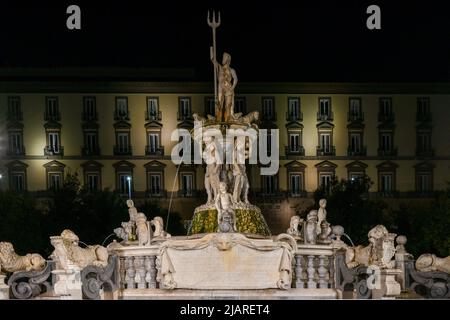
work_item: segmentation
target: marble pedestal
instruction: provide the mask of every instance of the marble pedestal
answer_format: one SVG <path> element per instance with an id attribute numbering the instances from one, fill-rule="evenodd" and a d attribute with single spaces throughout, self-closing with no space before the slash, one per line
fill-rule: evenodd
<path id="1" fill-rule="evenodd" d="M 5 280 L 6 276 L 2 275 L 0 275 L 0 300 L 5 300 L 9 299 L 9 287 L 10 286 L 6 285 Z"/>
<path id="2" fill-rule="evenodd" d="M 380 284 L 379 288 L 372 289 L 372 299 L 384 299 L 395 298 L 401 294 L 401 288 L 400 283 L 396 281 L 396 277 L 403 272 L 399 269 L 382 269 L 380 272 Z"/>
<path id="3" fill-rule="evenodd" d="M 57 270 L 51 271 L 55 278 L 54 285 L 54 295 L 60 297 L 60 299 L 77 300 L 82 300 L 82 283 L 81 281 L 80 270 L 75 268 L 68 270 Z"/>

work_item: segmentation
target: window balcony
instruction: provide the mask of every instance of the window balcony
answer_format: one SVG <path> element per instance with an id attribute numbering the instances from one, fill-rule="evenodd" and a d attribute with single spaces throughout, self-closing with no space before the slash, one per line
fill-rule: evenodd
<path id="1" fill-rule="evenodd" d="M 95 113 L 84 113 L 83 111 L 82 116 L 82 121 L 97 121 L 98 119 L 96 111 Z"/>
<path id="2" fill-rule="evenodd" d="M 200 193 L 199 191 L 195 190 L 191 189 L 193 190 L 180 190 L 177 192 L 178 196 L 179 197 L 188 198 L 197 197 Z"/>
<path id="3" fill-rule="evenodd" d="M 193 120 L 192 114 L 190 113 L 180 113 L 178 110 L 177 115 L 177 119 L 178 121 Z"/>
<path id="4" fill-rule="evenodd" d="M 380 191 L 377 193 L 379 197 L 388 198 L 398 198 L 400 194 L 399 193 L 399 192 L 394 190 L 391 190 L 387 191 Z"/>
<path id="5" fill-rule="evenodd" d="M 263 188 L 258 191 L 256 191 L 256 195 L 258 199 L 259 202 L 270 202 L 275 199 L 282 199 L 286 198 L 287 194 L 285 192 L 275 189 L 267 189 Z M 270 200 L 267 199 L 270 198 Z"/>
<path id="6" fill-rule="evenodd" d="M 44 120 L 47 121 L 60 121 L 60 114 L 59 112 L 55 113 L 50 113 L 46 111 L 44 114 Z"/>
<path id="7" fill-rule="evenodd" d="M 389 150 L 382 148 L 378 148 L 378 156 L 397 156 L 398 152 L 396 147 Z"/>
<path id="8" fill-rule="evenodd" d="M 44 149 L 44 155 L 49 156 L 55 156 L 53 155 L 63 156 L 64 154 L 64 147 L 62 146 L 58 146 L 60 147 L 56 148 L 53 146 L 46 146 Z"/>
<path id="9" fill-rule="evenodd" d="M 131 120 L 129 118 L 129 114 L 127 113 L 117 113 L 117 111 L 114 115 L 114 120 L 117 121 L 127 121 Z"/>
<path id="10" fill-rule="evenodd" d="M 114 147 L 113 151 L 114 155 L 132 155 L 132 147 L 130 146 L 114 146 Z"/>
<path id="11" fill-rule="evenodd" d="M 347 151 L 347 155 L 350 156 L 366 156 L 367 154 L 367 150 L 366 146 L 361 146 L 360 150 L 354 150 L 350 147 L 348 147 Z"/>
<path id="12" fill-rule="evenodd" d="M 431 149 L 416 148 L 416 156 L 421 157 L 434 157 L 435 154 L 433 149 L 429 148 Z"/>
<path id="13" fill-rule="evenodd" d="M 277 116 L 276 113 L 271 113 L 273 114 L 267 113 L 262 113 L 261 118 L 264 121 L 275 121 L 277 120 Z"/>
<path id="14" fill-rule="evenodd" d="M 93 156 L 100 155 L 100 148 L 98 147 L 83 147 L 82 150 L 82 155 L 85 156 Z"/>
<path id="15" fill-rule="evenodd" d="M 23 114 L 21 110 L 20 111 L 12 113 L 8 113 L 7 117 L 7 121 L 23 121 Z"/>
<path id="16" fill-rule="evenodd" d="M 7 153 L 8 156 L 20 156 L 25 155 L 25 147 L 23 146 L 20 146 L 16 147 L 9 147 Z"/>
<path id="17" fill-rule="evenodd" d="M 291 191 L 288 192 L 288 197 L 293 198 L 306 198 L 307 196 L 307 191 L 303 190 L 296 190 L 295 192 Z"/>
<path id="18" fill-rule="evenodd" d="M 317 146 L 316 149 L 316 155 L 319 156 L 335 156 L 336 153 L 335 148 L 334 146 L 330 146 L 329 148 L 323 148 L 319 146 Z"/>
<path id="19" fill-rule="evenodd" d="M 161 121 L 162 117 L 161 111 L 156 111 L 158 112 L 145 112 L 145 120 L 148 121 Z"/>
<path id="20" fill-rule="evenodd" d="M 297 146 L 299 147 L 295 149 L 290 146 L 285 146 L 285 153 L 286 155 L 297 156 L 303 156 L 305 155 L 305 151 L 303 146 Z"/>
<path id="21" fill-rule="evenodd" d="M 291 113 L 287 112 L 286 113 L 286 121 L 303 121 L 303 114 L 304 113 L 300 112 L 296 114 Z"/>
<path id="22" fill-rule="evenodd" d="M 425 112 L 420 112 L 416 114 L 416 121 L 419 122 L 431 122 L 432 120 L 432 116 L 430 112 L 424 113 Z"/>
<path id="23" fill-rule="evenodd" d="M 317 115 L 317 121 L 333 121 L 334 116 L 333 112 L 329 112 L 328 114 L 324 113 L 322 113 L 318 112 Z"/>
<path id="24" fill-rule="evenodd" d="M 363 112 L 355 113 L 348 112 L 348 122 L 360 122 L 364 121 L 364 114 Z"/>
<path id="25" fill-rule="evenodd" d="M 384 114 L 386 113 L 379 113 L 378 116 L 378 121 L 381 122 L 393 122 L 395 120 L 395 116 L 394 113 Z"/>
<path id="26" fill-rule="evenodd" d="M 156 148 L 153 146 L 149 146 L 148 144 L 145 148 L 145 155 L 162 156 L 164 156 L 164 146 L 160 146 Z"/>
<path id="27" fill-rule="evenodd" d="M 160 189 L 159 192 L 156 190 L 146 190 L 145 192 L 145 196 L 148 198 L 166 198 L 167 196 L 167 191 L 162 189 Z"/>

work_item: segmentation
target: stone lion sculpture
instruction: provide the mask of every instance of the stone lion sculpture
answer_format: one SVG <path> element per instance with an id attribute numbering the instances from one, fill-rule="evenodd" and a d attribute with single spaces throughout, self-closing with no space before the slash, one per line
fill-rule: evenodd
<path id="1" fill-rule="evenodd" d="M 23 256 L 18 255 L 15 253 L 13 245 L 9 242 L 0 242 L 0 274 L 3 272 L 32 271 L 39 271 L 44 269 L 45 265 L 45 260 L 41 255 L 34 253 Z"/>
<path id="2" fill-rule="evenodd" d="M 395 254 L 395 245 L 394 241 L 396 234 L 390 233 L 388 231 L 383 225 L 377 225 L 369 231 L 368 235 L 369 241 L 369 245 L 364 247 L 360 245 L 355 247 L 348 247 L 346 250 L 346 263 L 349 268 L 354 268 L 358 266 L 365 266 L 376 265 L 382 268 L 393 268 L 396 260 L 392 260 Z"/>
<path id="3" fill-rule="evenodd" d="M 258 111 L 255 111 L 251 112 L 246 115 L 242 115 L 242 113 L 240 113 L 234 114 L 234 120 L 235 122 L 245 124 L 249 126 L 254 122 L 255 122 L 259 120 L 259 113 Z"/>
<path id="4" fill-rule="evenodd" d="M 416 261 L 416 269 L 419 271 L 424 272 L 437 271 L 444 272 L 450 274 L 450 256 L 449 256 L 445 258 L 440 258 L 433 254 L 426 253 L 428 254 L 422 254 Z"/>
<path id="5" fill-rule="evenodd" d="M 108 262 L 108 252 L 106 248 L 100 245 L 95 245 L 87 246 L 87 248 L 82 248 L 78 246 L 79 238 L 73 231 L 67 229 L 62 232 L 60 236 L 56 236 L 50 237 L 51 243 L 55 249 L 51 256 L 51 258 L 56 262 L 58 270 L 59 269 L 69 270 L 70 265 L 75 265 L 82 269 L 90 265 L 106 267 Z"/>

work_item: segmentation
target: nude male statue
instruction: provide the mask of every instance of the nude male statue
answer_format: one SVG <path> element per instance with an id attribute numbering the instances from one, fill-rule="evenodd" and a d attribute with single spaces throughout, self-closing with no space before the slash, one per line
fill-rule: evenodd
<path id="1" fill-rule="evenodd" d="M 218 212 L 218 223 L 220 232 L 230 232 L 228 231 L 236 232 L 237 230 L 236 223 L 236 219 L 235 215 L 233 198 L 231 194 L 227 192 L 227 186 L 225 182 L 220 182 L 219 187 L 219 193 L 216 197 L 215 206 Z M 231 223 L 232 230 L 230 230 L 230 225 Z"/>
<path id="2" fill-rule="evenodd" d="M 220 121 L 227 121 L 234 116 L 234 90 L 236 86 L 238 81 L 237 76 L 235 70 L 230 67 L 231 59 L 231 55 L 224 52 L 222 60 L 222 65 L 217 62 L 214 56 L 211 58 L 215 68 L 218 70 L 218 103 L 216 106 L 216 118 Z"/>

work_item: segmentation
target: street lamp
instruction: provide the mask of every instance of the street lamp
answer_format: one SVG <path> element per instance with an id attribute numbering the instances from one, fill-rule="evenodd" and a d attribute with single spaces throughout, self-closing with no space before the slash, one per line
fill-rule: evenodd
<path id="1" fill-rule="evenodd" d="M 129 199 L 131 199 L 131 176 L 129 176 L 127 177 L 128 185 L 128 191 Z"/>

